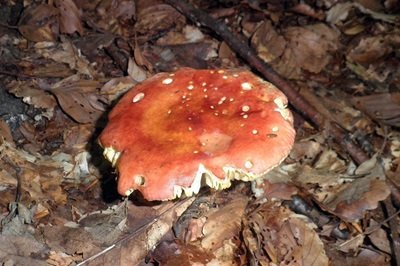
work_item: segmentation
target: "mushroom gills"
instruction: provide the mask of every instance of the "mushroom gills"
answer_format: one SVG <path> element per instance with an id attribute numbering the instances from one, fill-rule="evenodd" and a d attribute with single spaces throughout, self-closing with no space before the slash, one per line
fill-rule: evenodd
<path id="1" fill-rule="evenodd" d="M 122 153 L 115 150 L 111 147 L 106 147 L 103 152 L 104 157 L 109 161 L 110 161 L 113 167 L 115 167 L 116 164 L 121 154 Z"/>
<path id="2" fill-rule="evenodd" d="M 217 190 L 221 190 L 227 188 L 231 186 L 231 181 L 227 178 L 221 179 L 216 176 L 210 171 L 202 164 L 200 164 L 198 170 L 192 183 L 189 187 L 185 187 L 177 185 L 174 185 L 174 198 L 179 198 L 184 193 L 188 197 L 192 196 L 198 193 L 204 182 L 208 186 Z"/>

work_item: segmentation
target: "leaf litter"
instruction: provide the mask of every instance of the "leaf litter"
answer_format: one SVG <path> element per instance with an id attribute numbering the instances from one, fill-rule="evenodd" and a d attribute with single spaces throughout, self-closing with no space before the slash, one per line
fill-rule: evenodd
<path id="1" fill-rule="evenodd" d="M 115 172 L 103 158 L 96 139 L 106 122 L 107 113 L 121 96 L 136 84 L 157 73 L 182 67 L 209 68 L 243 68 L 247 65 L 222 38 L 217 38 L 213 32 L 191 22 L 172 6 L 163 1 L 60 1 L 25 1 L 23 6 L 14 1 L 1 3 L 0 38 L 2 56 L 0 65 L 1 85 L 7 96 L 0 95 L 0 202 L 1 209 L 0 261 L 6 265 L 102 265 L 136 265 L 140 263 L 174 265 L 358 265 L 393 265 L 400 260 L 400 253 L 397 249 L 400 199 L 398 174 L 399 170 L 400 145 L 398 128 L 400 113 L 398 90 L 399 5 L 397 0 L 383 2 L 374 0 L 345 3 L 322 1 L 311 3 L 260 1 L 194 1 L 196 6 L 229 26 L 231 30 L 245 39 L 263 60 L 282 76 L 295 82 L 300 95 L 309 101 L 320 114 L 335 122 L 318 130 L 298 113 L 294 113 L 298 140 L 289 157 L 278 167 L 253 184 L 237 184 L 228 191 L 219 192 L 204 190 L 197 196 L 172 202 L 147 202 L 137 193 L 125 201 L 116 195 Z M 350 136 L 371 158 L 358 166 L 343 148 L 333 141 L 329 128 L 339 126 L 350 132 Z"/>

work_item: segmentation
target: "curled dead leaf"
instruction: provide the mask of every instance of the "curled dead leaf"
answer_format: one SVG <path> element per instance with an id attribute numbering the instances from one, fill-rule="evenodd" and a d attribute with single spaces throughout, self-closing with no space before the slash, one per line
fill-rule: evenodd
<path id="1" fill-rule="evenodd" d="M 333 29 L 324 24 L 316 24 L 303 27 L 290 27 L 284 30 L 282 36 L 278 35 L 270 23 L 266 22 L 259 27 L 253 37 L 252 42 L 253 45 L 261 57 L 272 65 L 273 68 L 282 75 L 288 78 L 300 78 L 303 70 L 313 73 L 319 73 L 328 65 L 332 57 L 331 53 L 337 50 L 339 46 L 339 33 Z"/>
<path id="2" fill-rule="evenodd" d="M 24 11 L 18 24 L 18 28 L 21 34 L 27 39 L 31 41 L 37 42 L 46 41 L 54 41 L 58 38 L 59 32 L 59 25 L 58 10 L 52 6 L 47 4 L 42 4 L 35 7 L 30 6 Z"/>
<path id="3" fill-rule="evenodd" d="M 71 34 L 75 32 L 78 32 L 81 36 L 83 33 L 83 27 L 81 21 L 81 15 L 80 11 L 73 0 L 55 0 L 55 5 L 59 11 L 60 15 L 60 32 L 63 33 Z"/>
<path id="4" fill-rule="evenodd" d="M 344 183 L 331 190 L 335 189 L 335 191 L 322 200 L 322 204 L 331 211 L 346 221 L 355 221 L 364 217 L 366 211 L 377 208 L 379 201 L 382 201 L 390 195 L 390 189 L 385 180 L 386 176 L 383 167 L 377 160 L 376 155 L 369 160 L 360 165 L 356 171 L 360 174 L 364 174 L 364 177 L 357 177 L 351 182 Z"/>
<path id="5" fill-rule="evenodd" d="M 314 225 L 300 216 L 295 214 L 286 208 L 269 203 L 270 204 L 264 204 L 247 215 L 247 218 L 244 223 L 243 237 L 248 251 L 252 254 L 251 260 L 258 265 L 301 265 L 320 266 L 329 265 L 329 260 L 325 252 L 323 243 L 317 234 L 313 229 Z"/>
<path id="6" fill-rule="evenodd" d="M 72 76 L 55 84 L 51 90 L 51 91 L 56 97 L 63 111 L 70 116 L 76 121 L 80 123 L 93 123 L 101 116 L 104 110 L 101 101 L 101 97 L 96 93 L 101 84 L 97 81 L 89 80 L 82 80 L 77 76 Z"/>
<path id="7" fill-rule="evenodd" d="M 364 112 L 373 119 L 381 123 L 392 126 L 400 127 L 400 93 L 396 92 L 392 93 L 388 93 L 374 94 L 365 96 L 355 97 L 352 98 L 352 102 L 356 107 Z"/>
<path id="8" fill-rule="evenodd" d="M 186 18 L 175 9 L 172 6 L 165 4 L 161 1 L 156 1 L 142 0 L 137 2 L 137 22 L 135 25 L 135 29 L 140 33 L 153 34 L 158 32 L 164 30 L 168 29 L 174 26 L 177 27 L 178 25 L 183 26 Z"/>

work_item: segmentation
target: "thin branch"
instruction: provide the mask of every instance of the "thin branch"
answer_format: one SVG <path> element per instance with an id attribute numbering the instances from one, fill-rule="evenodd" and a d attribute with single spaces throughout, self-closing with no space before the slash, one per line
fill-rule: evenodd
<path id="1" fill-rule="evenodd" d="M 369 159 L 368 155 L 356 144 L 352 140 L 348 132 L 347 132 L 334 122 L 329 120 L 323 116 L 312 106 L 295 90 L 293 85 L 288 81 L 279 76 L 272 68 L 259 58 L 255 51 L 248 45 L 246 40 L 242 36 L 233 34 L 225 24 L 213 18 L 203 11 L 195 8 L 190 4 L 185 1 L 179 0 L 165 0 L 165 2 L 171 5 L 188 18 L 195 23 L 209 28 L 222 38 L 230 47 L 234 51 L 241 57 L 248 62 L 251 67 L 256 70 L 266 79 L 275 85 L 286 94 L 292 106 L 301 113 L 315 125 L 319 129 L 325 128 L 332 137 L 345 149 L 355 162 L 359 164 Z"/>

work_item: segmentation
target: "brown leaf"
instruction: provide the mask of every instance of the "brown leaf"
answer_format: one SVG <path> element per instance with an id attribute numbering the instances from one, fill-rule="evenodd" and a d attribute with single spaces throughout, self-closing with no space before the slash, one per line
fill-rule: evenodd
<path id="1" fill-rule="evenodd" d="M 128 63 L 128 67 L 127 72 L 131 78 L 138 82 L 142 82 L 143 81 L 147 78 L 146 71 L 136 63 L 134 59 L 130 57 Z"/>
<path id="2" fill-rule="evenodd" d="M 287 43 L 283 36 L 279 35 L 278 34 L 273 27 L 270 21 L 267 20 L 260 25 L 252 36 L 251 41 L 252 45 L 256 48 L 259 56 L 266 62 L 270 62 L 280 57 L 283 53 L 286 48 Z"/>
<path id="3" fill-rule="evenodd" d="M 270 63 L 274 69 L 282 75 L 288 78 L 300 78 L 303 70 L 313 73 L 320 73 L 331 60 L 331 53 L 337 50 L 339 45 L 339 33 L 324 24 L 316 24 L 303 27 L 290 27 L 285 29 L 282 36 L 277 35 L 270 23 L 267 22 L 261 25 L 254 35 L 252 41 L 257 51 L 263 59 Z"/>
<path id="4" fill-rule="evenodd" d="M 18 28 L 21 34 L 27 39 L 31 41 L 37 42 L 46 41 L 54 41 L 58 38 L 59 32 L 59 25 L 58 10 L 50 5 L 46 4 L 42 4 L 37 6 L 31 6 L 24 10 L 18 25 Z"/>
<path id="5" fill-rule="evenodd" d="M 37 254 L 39 254 L 45 250 L 46 246 L 38 241 L 33 237 L 29 235 L 24 236 L 8 235 L 0 235 L 0 261 L 4 262 L 4 264 L 17 265 L 45 265 L 44 261 L 41 261 Z"/>
<path id="6" fill-rule="evenodd" d="M 163 241 L 156 249 L 151 255 L 152 259 L 157 261 L 161 265 L 167 266 L 184 265 L 205 265 L 209 262 L 214 258 L 212 252 L 208 252 L 203 250 L 197 246 L 193 245 L 184 244 L 179 241 L 169 242 Z"/>
<path id="7" fill-rule="evenodd" d="M 100 98 L 95 92 L 96 92 L 100 85 L 98 81 L 84 80 L 80 80 L 78 76 L 72 76 L 61 81 L 54 85 L 51 91 L 56 96 L 59 103 L 64 112 L 71 116 L 76 121 L 80 123 L 93 123 L 101 116 L 104 110 L 99 102 Z"/>
<path id="8" fill-rule="evenodd" d="M 3 142 L 0 146 L 0 169 L 4 169 L 9 173 L 8 178 L 13 178 L 15 183 L 16 178 L 18 173 L 20 179 L 22 189 L 30 195 L 32 201 L 51 200 L 58 204 L 63 204 L 66 200 L 66 196 L 65 191 L 63 191 L 60 185 L 63 179 L 63 173 L 62 166 L 50 158 L 37 155 L 33 155 L 19 149 L 13 148 L 7 142 Z M 16 167 L 20 167 L 20 173 L 16 172 Z M 8 183 L 12 186 L 13 180 L 9 180 Z M 12 165 L 8 162 L 11 161 Z"/>
<path id="9" fill-rule="evenodd" d="M 15 81 L 10 84 L 9 88 L 9 92 L 13 93 L 17 97 L 21 97 L 24 102 L 37 108 L 52 109 L 57 105 L 56 101 L 53 95 L 49 94 L 47 91 L 38 88 L 33 84 L 29 82 L 19 81 Z"/>
<path id="10" fill-rule="evenodd" d="M 55 0 L 55 5 L 59 11 L 60 15 L 60 32 L 63 33 L 71 34 L 75 32 L 78 32 L 81 36 L 83 33 L 83 27 L 81 23 L 81 13 L 80 11 L 75 4 L 73 0 Z"/>
<path id="11" fill-rule="evenodd" d="M 11 145 L 9 146 L 15 147 L 15 145 L 11 132 L 9 125 L 2 119 L 0 117 L 0 143 L 2 143 L 4 141 L 8 142 Z"/>
<path id="12" fill-rule="evenodd" d="M 390 41 L 391 39 L 384 36 L 380 35 L 378 36 L 368 37 L 361 39 L 357 46 L 351 49 L 347 56 L 347 59 L 353 62 L 363 64 L 367 64 L 375 62 L 392 52 L 392 47 Z"/>
<path id="13" fill-rule="evenodd" d="M 145 33 L 151 35 L 163 30 L 169 29 L 173 26 L 177 28 L 182 27 L 186 19 L 178 11 L 171 6 L 163 3 L 162 1 L 154 0 L 151 1 L 147 0 L 141 0 L 137 2 L 137 22 L 134 29 L 140 33 Z"/>
<path id="14" fill-rule="evenodd" d="M 110 80 L 106 83 L 103 86 L 100 90 L 100 93 L 108 98 L 109 102 L 111 102 L 118 98 L 130 89 L 134 87 L 137 83 L 131 76 L 125 76 L 127 77 L 122 77 L 114 78 Z"/>
<path id="15" fill-rule="evenodd" d="M 98 73 L 94 67 L 90 63 L 80 52 L 75 46 L 67 37 L 61 36 L 61 42 L 48 47 L 48 46 L 41 47 L 43 46 L 36 45 L 36 52 L 43 56 L 44 58 L 48 58 L 53 60 L 60 66 L 65 66 L 64 64 L 60 64 L 60 62 L 67 64 L 71 69 L 81 74 L 86 75 L 92 78 L 95 77 L 101 77 L 103 74 Z"/>
<path id="16" fill-rule="evenodd" d="M 366 96 L 354 97 L 352 98 L 352 102 L 356 107 L 364 112 L 373 119 L 384 124 L 392 126 L 400 127 L 400 93 L 396 92 L 392 93 L 388 93 L 374 94 Z"/>
<path id="17" fill-rule="evenodd" d="M 211 250 L 215 252 L 225 244 L 225 241 L 231 239 L 238 234 L 240 230 L 241 220 L 248 202 L 247 197 L 243 196 L 241 197 L 235 198 L 224 206 L 216 210 L 212 213 L 207 216 L 207 220 L 203 228 L 203 232 L 204 236 L 201 242 L 201 246 L 207 250 Z"/>
<path id="18" fill-rule="evenodd" d="M 360 165 L 359 168 L 358 174 L 366 174 L 366 177 L 358 177 L 352 182 L 348 182 L 336 188 L 336 191 L 322 201 L 325 207 L 326 207 L 346 221 L 355 221 L 364 217 L 364 215 L 367 210 L 371 210 L 377 208 L 379 202 L 387 198 L 390 194 L 390 190 L 385 180 L 386 177 L 381 165 L 377 162 L 376 155 L 369 160 Z"/>
<path id="19" fill-rule="evenodd" d="M 276 206 L 273 204 L 269 203 L 262 205 L 254 211 L 247 215 L 247 219 L 244 223 L 244 230 L 243 235 L 247 248 L 252 256 L 251 260 L 259 265 L 308 265 L 321 266 L 329 264 L 329 260 L 325 253 L 323 244 L 317 234 L 312 228 L 314 225 L 283 207 Z"/>
<path id="20" fill-rule="evenodd" d="M 136 206 L 128 206 L 134 213 L 130 220 L 135 228 L 131 228 L 130 237 L 125 238 L 117 247 L 111 250 L 104 256 L 99 256 L 93 261 L 88 263 L 88 265 L 109 265 L 111 260 L 116 265 L 138 265 L 140 261 L 142 261 L 149 251 L 153 250 L 158 244 L 163 236 L 169 231 L 177 217 L 181 216 L 188 206 L 193 202 L 194 198 L 190 198 L 180 203 L 167 202 L 155 208 L 154 207 Z M 151 215 L 142 212 L 144 208 L 147 212 L 152 211 Z M 145 216 L 138 220 L 138 216 Z"/>

